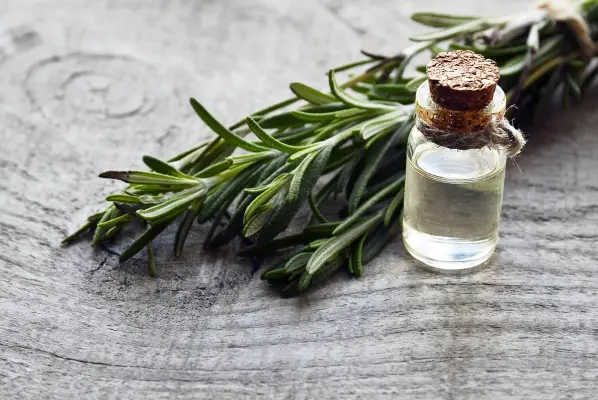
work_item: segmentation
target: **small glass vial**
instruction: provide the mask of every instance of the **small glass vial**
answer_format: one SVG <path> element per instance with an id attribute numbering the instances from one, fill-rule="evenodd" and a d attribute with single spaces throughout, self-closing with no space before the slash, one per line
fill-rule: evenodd
<path id="1" fill-rule="evenodd" d="M 463 63 L 460 59 L 474 55 L 478 62 L 484 58 L 471 52 L 442 53 L 428 65 L 428 81 L 419 87 L 416 97 L 416 114 L 417 122 L 410 135 L 408 142 L 403 224 L 403 239 L 409 253 L 429 268 L 444 272 L 464 272 L 482 264 L 492 256 L 499 240 L 498 234 L 505 174 L 506 151 L 486 147 L 465 149 L 466 143 L 456 142 L 447 147 L 431 140 L 431 135 L 422 133 L 421 127 L 451 135 L 472 135 L 482 131 L 489 123 L 502 119 L 505 112 L 505 95 L 498 85 L 498 68 L 492 68 L 491 62 L 483 68 L 490 70 L 490 74 L 475 72 L 480 66 L 469 66 L 467 71 L 473 72 L 473 80 L 480 76 L 487 81 L 470 86 L 453 85 L 468 74 L 459 70 Z M 438 66 L 438 59 L 444 63 L 440 79 L 431 66 Z M 440 56 L 448 54 L 454 65 L 454 60 L 461 61 L 455 69 Z"/>

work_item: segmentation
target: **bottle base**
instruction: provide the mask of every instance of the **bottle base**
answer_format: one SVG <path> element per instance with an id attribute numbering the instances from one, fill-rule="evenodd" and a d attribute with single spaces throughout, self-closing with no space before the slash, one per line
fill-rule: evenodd
<path id="1" fill-rule="evenodd" d="M 407 224 L 403 224 L 403 240 L 406 248 L 412 256 L 423 263 L 425 268 L 438 272 L 452 274 L 468 273 L 476 271 L 481 267 L 490 259 L 494 252 L 498 241 L 497 235 L 484 240 L 468 240 L 457 238 L 434 236 L 416 230 L 412 228 Z"/>

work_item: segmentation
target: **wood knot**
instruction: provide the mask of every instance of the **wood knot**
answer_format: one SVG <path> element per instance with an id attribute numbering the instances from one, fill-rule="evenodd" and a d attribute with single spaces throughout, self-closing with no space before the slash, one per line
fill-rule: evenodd
<path id="1" fill-rule="evenodd" d="M 448 109 L 462 111 L 471 111 L 484 109 L 491 102 L 500 77 L 499 68 L 495 62 L 471 51 L 458 50 L 454 52 L 446 52 L 440 53 L 426 66 L 431 95 L 436 103 Z"/>

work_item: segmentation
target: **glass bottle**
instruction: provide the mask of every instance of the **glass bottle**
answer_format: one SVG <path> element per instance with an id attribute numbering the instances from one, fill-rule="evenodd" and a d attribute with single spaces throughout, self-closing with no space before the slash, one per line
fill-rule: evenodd
<path id="1" fill-rule="evenodd" d="M 499 239 L 498 231 L 502 202 L 506 161 L 506 151 L 486 147 L 466 150 L 460 150 L 441 146 L 427 139 L 417 127 L 422 123 L 437 129 L 457 134 L 466 134 L 482 130 L 492 121 L 497 121 L 504 117 L 506 103 L 504 93 L 497 85 L 490 103 L 485 108 L 477 110 L 454 110 L 443 107 L 433 97 L 428 80 L 419 87 L 416 96 L 416 114 L 417 122 L 411 133 L 408 141 L 403 223 L 403 237 L 405 245 L 410 254 L 433 270 L 458 272 L 469 270 L 484 263 L 492 256 Z"/>

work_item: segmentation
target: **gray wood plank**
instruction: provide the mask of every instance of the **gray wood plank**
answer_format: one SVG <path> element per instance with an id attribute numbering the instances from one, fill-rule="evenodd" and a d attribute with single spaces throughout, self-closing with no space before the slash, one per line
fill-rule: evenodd
<path id="1" fill-rule="evenodd" d="M 505 192 L 501 245 L 490 267 L 470 276 L 443 277 L 419 269 L 396 239 L 357 281 L 342 274 L 298 299 L 282 300 L 254 275 L 251 266 L 230 252 L 205 253 L 201 248 L 202 229 L 193 232 L 186 252 L 178 261 L 171 258 L 172 231 L 159 239 L 159 278 L 148 278 L 143 256 L 119 266 L 116 257 L 81 243 L 66 249 L 58 245 L 64 234 L 77 226 L 117 184 L 96 179 L 97 173 L 109 168 L 139 167 L 141 154 L 168 156 L 209 135 L 186 105 L 188 96 L 196 96 L 220 117 L 231 122 L 250 111 L 285 97 L 288 82 L 299 80 L 322 88 L 326 68 L 357 59 L 360 47 L 389 53 L 404 46 L 413 25 L 407 18 L 412 11 L 431 10 L 490 14 L 521 9 L 515 0 L 487 4 L 471 1 L 441 2 L 351 1 L 148 1 L 0 0 L 0 385 L 2 398 L 411 398 L 415 399 L 498 398 L 594 398 L 597 388 L 598 230 L 598 123 L 596 90 L 576 109 L 544 118 L 531 133 L 530 145 L 517 161 L 522 173 L 510 165 Z"/>

